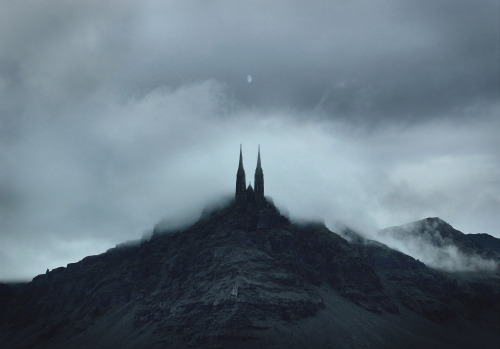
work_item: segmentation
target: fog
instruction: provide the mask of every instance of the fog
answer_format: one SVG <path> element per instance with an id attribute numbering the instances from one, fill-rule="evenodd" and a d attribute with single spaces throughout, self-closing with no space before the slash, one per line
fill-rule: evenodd
<path id="1" fill-rule="evenodd" d="M 389 246 L 415 258 L 432 268 L 452 272 L 495 272 L 499 270 L 499 264 L 495 261 L 480 255 L 478 251 L 468 250 L 466 246 L 458 246 L 452 238 L 442 232 L 443 229 L 448 230 L 445 222 L 438 223 L 435 219 L 432 223 L 426 220 L 406 224 L 400 227 L 391 227 L 378 232 L 375 234 L 374 238 L 381 242 L 385 243 Z"/>
<path id="2" fill-rule="evenodd" d="M 499 5 L 494 1 L 427 1 L 339 2 L 254 2 L 245 5 L 221 1 L 205 2 L 147 1 L 135 4 L 119 1 L 53 2 L 24 1 L 2 1 L 0 10 L 0 100 L 0 279 L 29 279 L 41 272 L 102 252 L 124 241 L 138 239 L 158 222 L 188 222 L 198 218 L 206 203 L 233 193 L 241 143 L 247 177 L 252 178 L 260 143 L 267 194 L 294 219 L 323 219 L 331 229 L 344 223 L 371 237 L 379 229 L 437 215 L 465 233 L 486 233 L 499 237 L 500 187 L 500 129 L 498 21 Z"/>

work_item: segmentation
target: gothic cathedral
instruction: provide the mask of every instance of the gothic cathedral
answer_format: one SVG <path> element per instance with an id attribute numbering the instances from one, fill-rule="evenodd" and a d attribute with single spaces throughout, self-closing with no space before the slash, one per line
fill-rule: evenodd
<path id="1" fill-rule="evenodd" d="M 266 201 L 264 195 L 264 180 L 263 171 L 261 165 L 260 148 L 259 144 L 258 154 L 257 165 L 255 172 L 254 182 L 255 188 L 252 188 L 251 182 L 247 188 L 246 181 L 245 172 L 243 166 L 242 148 L 240 144 L 240 150 L 239 165 L 237 173 L 236 186 L 236 192 L 235 197 L 237 205 L 248 205 L 246 204 L 261 206 L 265 205 Z"/>

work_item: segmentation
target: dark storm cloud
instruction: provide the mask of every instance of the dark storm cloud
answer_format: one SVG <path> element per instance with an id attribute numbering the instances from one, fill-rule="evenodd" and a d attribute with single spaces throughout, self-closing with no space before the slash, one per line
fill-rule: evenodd
<path id="1" fill-rule="evenodd" d="M 246 170 L 252 174 L 258 142 L 262 144 L 267 192 L 295 218 L 322 217 L 332 227 L 342 222 L 369 233 L 379 228 L 437 215 L 466 232 L 498 233 L 496 213 L 500 208 L 498 118 L 499 5 L 497 1 L 352 1 L 274 2 L 256 1 L 246 4 L 223 1 L 147 1 L 143 2 L 103 1 L 70 2 L 4 1 L 0 6 L 0 263 L 0 278 L 26 277 L 101 251 L 123 241 L 137 237 L 159 220 L 194 219 L 209 198 L 232 191 L 239 143 L 244 143 Z"/>
<path id="2" fill-rule="evenodd" d="M 235 98 L 249 106 L 282 105 L 305 109 L 323 108 L 330 117 L 383 119 L 388 118 L 418 119 L 453 109 L 459 113 L 472 103 L 490 103 L 498 97 L 498 1 L 440 1 L 386 1 L 374 3 L 370 1 L 317 1 L 313 3 L 293 2 L 254 2 L 247 4 L 219 2 L 186 4 L 150 1 L 141 6 L 109 1 L 75 5 L 60 2 L 53 6 L 23 1 L 10 4 L 2 19 L 4 32 L 13 34 L 3 42 L 9 49 L 2 65 L 10 71 L 15 63 L 25 78 L 25 82 L 66 97 L 78 98 L 99 89 L 117 89 L 120 94 L 140 95 L 159 86 L 175 87 L 198 80 L 215 79 L 228 85 Z M 255 78 L 251 89 L 244 79 L 248 73 Z"/>
<path id="3" fill-rule="evenodd" d="M 317 2 L 313 4 L 289 3 L 272 6 L 255 3 L 245 6 L 232 4 L 222 7 L 184 8 L 179 11 L 167 12 L 168 8 L 157 8 L 160 18 L 136 33 L 146 51 L 156 50 L 160 53 L 149 61 L 166 83 L 182 83 L 186 79 L 215 78 L 228 84 L 237 99 L 251 106 L 274 105 L 278 104 L 307 109 L 318 107 L 325 110 L 330 117 L 382 119 L 386 117 L 410 119 L 431 118 L 436 114 L 453 108 L 459 113 L 471 103 L 491 103 L 498 95 L 498 5 L 495 1 L 478 3 L 447 1 L 438 3 L 388 1 L 374 2 Z M 249 89 L 243 78 L 248 73 L 253 75 L 255 88 Z"/>

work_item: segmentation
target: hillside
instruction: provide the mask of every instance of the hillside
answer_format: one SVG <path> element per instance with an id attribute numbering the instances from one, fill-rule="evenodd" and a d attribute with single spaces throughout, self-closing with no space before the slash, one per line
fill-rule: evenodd
<path id="1" fill-rule="evenodd" d="M 327 229 L 323 224 L 294 225 L 270 203 L 263 207 L 231 205 L 205 214 L 192 227 L 176 232 L 162 232 L 158 227 L 151 239 L 137 245 L 123 246 L 35 277 L 30 283 L 0 287 L 0 347 L 19 348 L 87 348 L 198 347 L 202 348 L 237 347 L 324 347 L 347 348 L 353 347 L 386 348 L 408 346 L 419 348 L 440 347 L 448 348 L 475 346 L 497 348 L 500 343 L 498 332 L 500 307 L 498 274 L 475 275 L 442 273 L 428 268 L 421 262 L 381 244 L 359 238 L 348 241 Z"/>

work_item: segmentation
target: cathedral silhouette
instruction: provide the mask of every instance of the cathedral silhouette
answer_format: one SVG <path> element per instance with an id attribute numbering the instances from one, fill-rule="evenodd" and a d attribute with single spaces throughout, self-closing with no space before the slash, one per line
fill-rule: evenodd
<path id="1" fill-rule="evenodd" d="M 240 144 L 240 151 L 239 164 L 237 173 L 236 184 L 236 190 L 235 197 L 237 205 L 252 205 L 261 206 L 265 205 L 266 201 L 264 195 L 264 180 L 263 171 L 261 165 L 260 148 L 259 144 L 258 153 L 257 166 L 255 171 L 254 182 L 255 189 L 250 183 L 247 188 L 246 184 L 246 180 L 245 171 L 243 165 L 242 147 Z"/>

